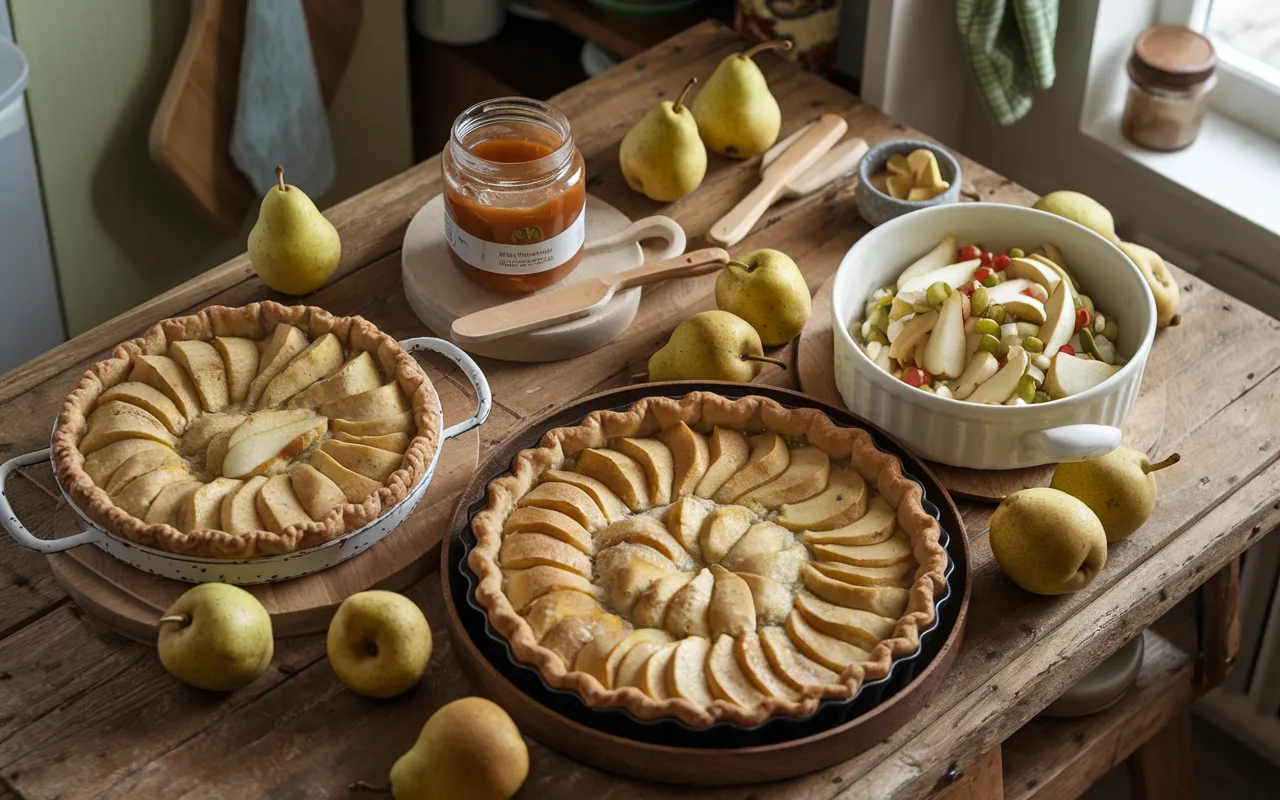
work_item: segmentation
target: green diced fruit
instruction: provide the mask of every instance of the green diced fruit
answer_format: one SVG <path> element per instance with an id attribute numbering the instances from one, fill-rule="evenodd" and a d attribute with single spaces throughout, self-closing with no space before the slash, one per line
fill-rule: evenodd
<path id="1" fill-rule="evenodd" d="M 926 302 L 932 309 L 941 306 L 951 294 L 952 290 L 950 286 L 941 280 L 930 285 L 926 292 Z"/>
<path id="2" fill-rule="evenodd" d="M 1023 339 L 1022 344 L 1023 348 L 1030 353 L 1039 353 L 1043 352 L 1044 346 L 1043 342 L 1037 337 L 1033 336 L 1030 336 Z"/>
<path id="3" fill-rule="evenodd" d="M 996 285 L 1000 282 L 998 277 L 999 273 L 994 272 L 982 280 L 982 285 L 988 288 L 994 287 Z"/>
<path id="4" fill-rule="evenodd" d="M 883 333 L 887 332 L 887 329 L 890 321 L 887 307 L 882 306 L 877 308 L 870 318 L 871 327 Z"/>
<path id="5" fill-rule="evenodd" d="M 1043 390 L 1036 390 L 1031 401 L 1033 403 L 1042 403 L 1051 401 L 1053 397 Z"/>
<path id="6" fill-rule="evenodd" d="M 1099 352 L 1093 335 L 1089 328 L 1085 327 L 1080 329 L 1078 332 L 1079 339 L 1083 349 L 1087 354 L 1098 360 L 1103 360 Z"/>
<path id="7" fill-rule="evenodd" d="M 1008 255 L 1012 258 L 1023 258 L 1027 255 L 1024 250 L 1015 246 L 1008 251 Z"/>
<path id="8" fill-rule="evenodd" d="M 920 304 L 914 304 L 913 309 L 914 313 L 926 313 L 932 309 L 932 307 L 926 303 Z"/>
<path id="9" fill-rule="evenodd" d="M 1018 334 L 1023 337 L 1037 337 L 1039 334 L 1039 326 L 1033 323 L 1022 321 L 1016 323 Z"/>
<path id="10" fill-rule="evenodd" d="M 994 337 L 999 336 L 1000 325 L 991 319 L 984 318 L 980 318 L 975 321 L 974 329 L 977 333 Z"/>
<path id="11" fill-rule="evenodd" d="M 1095 307 L 1093 301 L 1088 295 L 1082 294 L 1077 294 L 1078 301 L 1086 308 L 1089 310 L 1091 317 L 1095 312 Z"/>
<path id="12" fill-rule="evenodd" d="M 896 320 L 916 312 L 913 305 L 900 297 L 894 297 L 890 305 L 889 318 L 892 320 Z"/>
<path id="13" fill-rule="evenodd" d="M 1002 304 L 996 303 L 988 306 L 984 311 L 983 316 L 993 320 L 998 324 L 1004 324 L 1006 317 L 1006 310 Z"/>
<path id="14" fill-rule="evenodd" d="M 1004 359 L 1008 357 L 1009 350 L 1013 347 L 1021 344 L 1020 338 L 1015 335 L 1008 335 L 1000 338 L 999 343 L 999 348 L 997 355 L 1000 359 Z"/>
<path id="15" fill-rule="evenodd" d="M 1107 319 L 1102 334 L 1110 341 L 1115 342 L 1118 335 L 1118 324 L 1112 319 Z"/>
<path id="16" fill-rule="evenodd" d="M 981 316 L 989 304 L 989 297 L 985 287 L 979 286 L 975 290 L 970 298 L 970 314 L 973 316 Z"/>
<path id="17" fill-rule="evenodd" d="M 977 346 L 977 350 L 985 351 L 994 355 L 998 355 L 1000 348 L 1000 340 L 993 335 L 989 334 L 983 334 L 980 339 Z"/>
<path id="18" fill-rule="evenodd" d="M 1037 387 L 1033 377 L 1029 375 L 1023 375 L 1019 380 L 1014 394 L 1025 402 L 1029 403 L 1033 402 L 1037 389 Z"/>
<path id="19" fill-rule="evenodd" d="M 1029 356 L 1030 363 L 1035 366 L 1043 372 L 1047 372 L 1051 366 L 1051 359 L 1042 353 L 1031 353 Z"/>
<path id="20" fill-rule="evenodd" d="M 882 331 L 874 327 L 873 327 L 866 338 L 868 342 L 877 342 L 884 346 L 889 344 L 886 334 Z"/>

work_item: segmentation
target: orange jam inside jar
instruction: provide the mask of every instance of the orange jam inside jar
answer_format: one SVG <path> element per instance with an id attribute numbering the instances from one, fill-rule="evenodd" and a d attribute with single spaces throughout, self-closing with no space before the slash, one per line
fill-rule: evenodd
<path id="1" fill-rule="evenodd" d="M 452 262 L 464 275 L 489 290 L 523 295 L 550 286 L 569 274 L 581 260 L 585 238 L 585 170 L 582 156 L 574 144 L 568 120 L 561 112 L 542 102 L 520 98 L 503 98 L 480 103 L 463 112 L 456 120 L 441 160 L 445 190 L 445 229 Z"/>

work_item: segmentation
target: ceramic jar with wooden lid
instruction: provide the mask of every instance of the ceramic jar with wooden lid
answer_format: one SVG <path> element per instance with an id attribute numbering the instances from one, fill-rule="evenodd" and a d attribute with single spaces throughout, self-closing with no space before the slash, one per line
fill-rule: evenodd
<path id="1" fill-rule="evenodd" d="M 1130 86 L 1122 122 L 1122 131 L 1125 137 L 1136 145 L 1152 150 L 1171 151 L 1188 147 L 1197 137 L 1206 109 L 1208 96 L 1215 83 L 1216 53 L 1208 38 L 1186 27 L 1175 25 L 1161 25 L 1148 28 L 1137 37 L 1127 68 L 1130 79 Z"/>

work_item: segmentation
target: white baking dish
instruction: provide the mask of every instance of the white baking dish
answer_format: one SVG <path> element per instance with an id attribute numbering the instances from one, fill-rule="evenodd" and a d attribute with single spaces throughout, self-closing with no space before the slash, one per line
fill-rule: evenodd
<path id="1" fill-rule="evenodd" d="M 849 409 L 879 426 L 924 458 L 956 466 L 984 469 L 1008 469 L 1098 457 L 1120 444 L 1120 425 L 1135 400 L 1155 331 L 1154 297 L 1137 267 L 1113 244 L 1092 231 L 1063 218 L 1029 208 L 991 203 L 962 203 L 915 211 L 871 230 L 847 252 L 836 274 L 833 287 L 833 328 L 836 386 Z M 892 284 L 906 267 L 948 235 L 956 235 L 960 244 L 977 243 L 996 253 L 1015 247 L 1029 248 L 1048 242 L 1060 247 L 1069 270 L 1102 312 L 1115 316 L 1120 328 L 1118 348 L 1130 361 L 1109 380 L 1081 394 L 1047 403 L 1021 406 L 979 405 L 941 397 L 915 389 L 878 368 L 855 343 L 849 332 L 851 322 L 862 319 L 867 299 L 876 288 Z"/>
<path id="2" fill-rule="evenodd" d="M 285 554 L 244 559 L 219 559 L 178 554 L 138 544 L 109 532 L 87 516 L 63 489 L 63 498 L 86 526 L 84 532 L 55 539 L 40 539 L 31 534 L 16 516 L 4 488 L 6 479 L 16 469 L 50 459 L 50 448 L 14 457 L 0 465 L 0 523 L 15 541 L 27 548 L 45 553 L 60 552 L 91 543 L 126 564 L 148 573 L 191 583 L 214 581 L 243 585 L 273 582 L 310 574 L 333 566 L 362 552 L 382 539 L 407 519 L 426 492 L 445 442 L 483 423 L 491 411 L 492 399 L 487 381 L 480 369 L 468 355 L 451 343 L 436 338 L 420 337 L 399 342 L 407 352 L 428 351 L 441 354 L 456 363 L 472 385 L 479 399 L 474 415 L 443 430 L 432 462 L 410 494 L 378 518 L 363 527 L 311 548 Z"/>

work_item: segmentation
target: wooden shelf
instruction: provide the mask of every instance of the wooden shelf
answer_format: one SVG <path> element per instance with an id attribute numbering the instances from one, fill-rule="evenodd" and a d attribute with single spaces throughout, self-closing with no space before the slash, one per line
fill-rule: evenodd
<path id="1" fill-rule="evenodd" d="M 1034 718 L 1003 744 L 1002 751 L 1005 799 L 1010 800 L 1047 800 L 1051 798 L 1076 798 L 1094 782 L 1122 763 L 1156 732 L 1164 728 L 1177 717 L 1186 713 L 1194 695 L 1192 683 L 1193 664 L 1190 657 L 1153 631 L 1145 632 L 1145 658 L 1136 684 L 1115 706 L 1093 715 L 1071 719 Z"/>
<path id="2" fill-rule="evenodd" d="M 661 16 L 640 16 L 611 12 L 598 8 L 583 0 L 523 0 L 529 6 L 547 14 L 564 27 L 585 39 L 595 42 L 621 58 L 629 58 L 706 19 L 716 19 L 728 23 L 732 18 L 732 0 L 706 0 L 689 10 Z"/>

